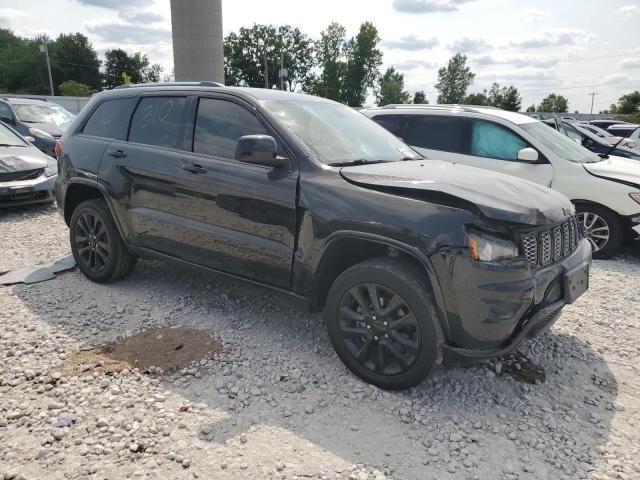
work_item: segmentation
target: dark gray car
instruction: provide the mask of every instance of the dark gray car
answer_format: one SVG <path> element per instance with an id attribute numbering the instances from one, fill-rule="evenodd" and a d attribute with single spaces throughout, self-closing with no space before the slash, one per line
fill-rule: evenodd
<path id="1" fill-rule="evenodd" d="M 0 207 L 14 206 L 35 203 L 50 203 L 54 201 L 53 190 L 56 176 L 58 171 L 56 160 L 46 155 L 22 137 L 14 130 L 0 123 Z"/>

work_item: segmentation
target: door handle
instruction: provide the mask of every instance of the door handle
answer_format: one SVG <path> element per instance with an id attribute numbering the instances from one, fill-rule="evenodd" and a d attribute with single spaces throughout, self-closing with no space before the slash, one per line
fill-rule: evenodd
<path id="1" fill-rule="evenodd" d="M 190 172 L 194 174 L 206 174 L 207 170 L 203 167 L 200 165 L 187 163 L 182 165 L 182 169 L 186 171 Z"/>
<path id="2" fill-rule="evenodd" d="M 125 158 L 128 156 L 127 155 L 123 150 L 117 149 L 111 149 L 107 150 L 107 152 L 108 155 L 116 158 Z"/>

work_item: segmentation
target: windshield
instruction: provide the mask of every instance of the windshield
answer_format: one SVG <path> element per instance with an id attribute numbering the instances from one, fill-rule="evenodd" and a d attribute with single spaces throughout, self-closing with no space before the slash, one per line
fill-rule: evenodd
<path id="1" fill-rule="evenodd" d="M 59 126 L 73 121 L 75 116 L 62 107 L 56 104 L 43 102 L 42 104 L 14 104 L 13 106 L 20 120 L 27 123 L 53 123 Z"/>
<path id="2" fill-rule="evenodd" d="M 523 124 L 519 126 L 536 140 L 559 157 L 575 163 L 593 163 L 601 161 L 602 159 L 577 143 L 541 122 L 534 122 Z"/>
<path id="3" fill-rule="evenodd" d="M 403 142 L 385 129 L 352 108 L 339 104 L 310 101 L 282 100 L 263 101 L 263 105 L 312 150 L 319 155 L 325 164 L 339 164 L 352 162 L 399 161 L 405 159 L 416 159 L 422 157 Z"/>
<path id="4" fill-rule="evenodd" d="M 0 146 L 26 146 L 27 144 L 16 134 L 7 127 L 0 122 Z"/>
<path id="5" fill-rule="evenodd" d="M 613 137 L 615 136 L 605 130 L 593 125 L 579 124 L 579 126 L 594 133 L 600 137 L 603 138 Z"/>

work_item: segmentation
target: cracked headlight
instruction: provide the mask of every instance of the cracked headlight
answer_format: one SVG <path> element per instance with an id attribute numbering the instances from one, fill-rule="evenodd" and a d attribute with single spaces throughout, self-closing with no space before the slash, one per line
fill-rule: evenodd
<path id="1" fill-rule="evenodd" d="M 495 261 L 500 259 L 518 257 L 518 248 L 515 243 L 486 234 L 482 234 L 475 232 L 469 232 L 467 238 L 468 245 L 470 250 L 471 257 L 477 261 Z"/>

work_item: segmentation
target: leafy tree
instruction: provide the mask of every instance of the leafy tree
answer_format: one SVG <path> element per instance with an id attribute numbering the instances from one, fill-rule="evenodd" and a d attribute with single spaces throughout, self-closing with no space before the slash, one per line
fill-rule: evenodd
<path id="1" fill-rule="evenodd" d="M 537 112 L 536 111 L 536 106 L 533 104 L 526 109 L 526 112 L 531 113 Z"/>
<path id="2" fill-rule="evenodd" d="M 420 90 L 415 92 L 414 95 L 412 103 L 415 104 L 428 104 L 429 102 L 424 91 Z"/>
<path id="3" fill-rule="evenodd" d="M 378 46 L 380 42 L 377 29 L 371 22 L 365 22 L 361 24 L 358 34 L 346 44 L 347 58 L 347 63 L 345 83 L 343 87 L 343 102 L 350 106 L 361 106 L 366 99 L 368 89 L 374 87 L 377 78 L 379 74 L 379 68 L 382 63 L 382 53 Z"/>
<path id="4" fill-rule="evenodd" d="M 78 96 L 82 97 L 91 95 L 91 90 L 88 85 L 72 80 L 68 80 L 59 85 L 58 89 L 61 95 L 66 96 Z"/>
<path id="5" fill-rule="evenodd" d="M 52 75 L 56 84 L 60 85 L 68 80 L 72 80 L 86 85 L 93 91 L 99 90 L 101 86 L 100 62 L 96 51 L 86 36 L 80 33 L 73 34 L 62 34 L 53 42 L 48 46 L 52 70 Z"/>
<path id="6" fill-rule="evenodd" d="M 408 103 L 410 98 L 410 94 L 404 90 L 404 75 L 391 67 L 386 70 L 386 72 L 378 78 L 378 86 L 375 93 L 376 95 L 377 104 L 380 106 L 391 104 L 401 104 Z"/>
<path id="7" fill-rule="evenodd" d="M 554 92 L 543 99 L 537 109 L 541 112 L 551 112 L 564 113 L 568 111 L 568 100 L 561 95 L 556 95 Z"/>
<path id="8" fill-rule="evenodd" d="M 640 91 L 636 90 L 637 91 L 624 95 L 619 99 L 614 113 L 621 114 L 632 114 L 640 112 Z"/>
<path id="9" fill-rule="evenodd" d="M 126 74 L 132 83 L 137 83 L 158 82 L 160 78 L 160 65 L 156 64 L 150 65 L 147 55 L 144 55 L 139 52 L 129 56 L 123 49 L 112 49 L 105 52 L 105 63 L 104 84 L 105 88 L 113 88 L 124 83 L 124 78 L 123 74 Z"/>
<path id="10" fill-rule="evenodd" d="M 482 91 L 484 92 L 473 93 L 466 96 L 463 103 L 468 105 L 489 106 L 489 99 L 486 90 Z"/>
<path id="11" fill-rule="evenodd" d="M 438 103 L 443 104 L 455 104 L 463 102 L 468 88 L 473 82 L 475 75 L 466 64 L 468 56 L 457 53 L 449 60 L 447 67 L 440 68 L 438 72 L 438 82 L 435 86 L 440 93 L 438 97 Z"/>
<path id="12" fill-rule="evenodd" d="M 356 37 L 346 40 L 346 29 L 340 24 L 333 22 L 321 34 L 321 38 L 315 42 L 315 51 L 316 65 L 320 70 L 319 74 L 310 76 L 303 86 L 304 91 L 310 93 L 346 103 L 351 106 L 359 106 L 364 103 L 368 89 L 374 87 L 379 74 L 379 68 L 382 62 L 382 53 L 377 47 L 380 41 L 376 27 L 368 21 L 362 24 Z"/>
<path id="13" fill-rule="evenodd" d="M 497 83 L 493 83 L 488 95 L 489 105 L 500 108 L 504 110 L 512 111 L 516 112 L 520 110 L 521 104 L 521 96 L 518 91 L 514 86 L 502 87 Z"/>
<path id="14" fill-rule="evenodd" d="M 295 90 L 297 86 L 305 81 L 313 65 L 313 44 L 309 37 L 300 32 L 299 28 L 293 28 L 287 25 L 277 28 L 271 25 L 263 25 L 257 24 L 250 28 L 240 28 L 238 33 L 231 33 L 224 39 L 225 71 L 225 81 L 227 85 L 261 87 L 265 86 L 265 55 L 267 62 L 267 77 L 269 86 L 280 86 L 279 73 L 282 58 L 282 63 L 288 74 L 286 80 L 287 90 Z"/>
<path id="15" fill-rule="evenodd" d="M 28 39 L 17 36 L 10 30 L 0 28 L 0 90 L 13 93 L 50 94 L 46 64 L 44 56 L 39 50 L 39 44 L 43 41 L 50 41 L 45 37 L 39 37 L 35 39 Z"/>

